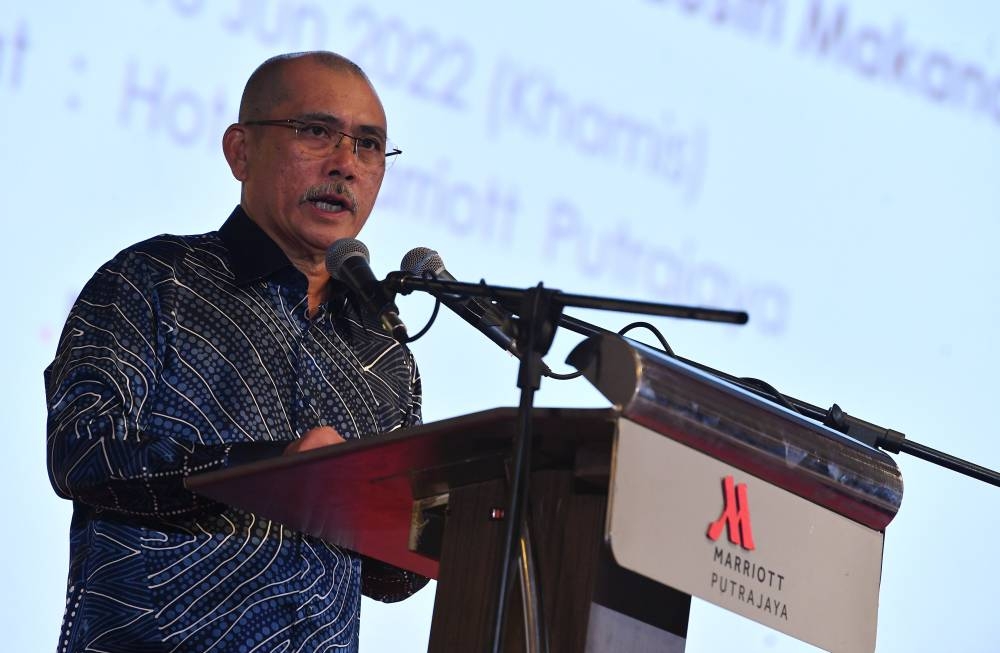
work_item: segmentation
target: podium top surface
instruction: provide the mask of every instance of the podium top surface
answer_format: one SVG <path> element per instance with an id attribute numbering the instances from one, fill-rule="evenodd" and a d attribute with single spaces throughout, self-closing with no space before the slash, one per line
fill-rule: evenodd
<path id="1" fill-rule="evenodd" d="M 255 513 L 352 550 L 435 579 L 438 574 L 438 561 L 408 550 L 413 501 L 442 494 L 457 487 L 502 477 L 518 422 L 516 408 L 497 408 L 368 438 L 193 476 L 186 481 L 187 488 L 216 500 Z M 597 458 L 609 459 L 618 413 L 612 409 L 577 409 L 539 408 L 533 414 L 534 447 L 532 468 L 571 468 L 580 449 L 594 450 Z M 338 493 L 327 491 L 337 478 Z M 349 493 L 342 490 L 346 487 L 357 488 Z"/>

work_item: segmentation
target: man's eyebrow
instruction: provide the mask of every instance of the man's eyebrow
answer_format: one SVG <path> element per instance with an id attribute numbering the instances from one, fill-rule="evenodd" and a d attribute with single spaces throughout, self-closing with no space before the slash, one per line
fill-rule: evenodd
<path id="1" fill-rule="evenodd" d="M 304 113 L 297 118 L 300 120 L 322 122 L 341 128 L 346 124 L 343 120 L 332 114 L 321 112 Z M 362 125 L 358 127 L 358 133 L 374 135 L 379 137 L 384 141 L 387 137 L 386 130 L 376 125 Z"/>
<path id="2" fill-rule="evenodd" d="M 305 121 L 311 121 L 328 123 L 336 126 L 340 126 L 344 124 L 343 121 L 336 116 L 331 114 L 320 112 L 312 112 L 310 113 L 300 114 L 297 119 Z"/>
<path id="3" fill-rule="evenodd" d="M 361 133 L 373 135 L 380 137 L 383 141 L 387 139 L 387 135 L 385 130 L 377 126 L 371 125 L 362 125 L 357 129 Z"/>

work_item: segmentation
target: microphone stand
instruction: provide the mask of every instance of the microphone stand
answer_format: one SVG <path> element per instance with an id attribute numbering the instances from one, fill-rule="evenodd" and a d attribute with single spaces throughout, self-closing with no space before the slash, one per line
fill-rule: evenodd
<path id="1" fill-rule="evenodd" d="M 518 554 L 521 531 L 528 504 L 532 441 L 532 412 L 534 395 L 540 387 L 544 367 L 543 358 L 551 345 L 562 307 L 553 301 L 557 291 L 545 289 L 541 284 L 527 291 L 524 297 L 520 319 L 527 327 L 518 330 L 517 344 L 522 354 L 519 365 L 517 385 L 521 390 L 518 413 L 518 429 L 513 449 L 509 494 L 505 520 L 503 547 L 504 554 L 501 565 L 493 625 L 492 652 L 498 653 L 502 650 L 503 626 L 507 602 L 508 580 L 511 564 Z"/>
<path id="2" fill-rule="evenodd" d="M 383 282 L 390 291 L 406 294 L 418 289 L 432 294 L 445 293 L 487 297 L 518 309 L 511 311 L 519 315 L 515 338 L 521 355 L 517 384 L 521 391 L 518 413 L 518 431 L 514 440 L 507 509 L 503 517 L 505 524 L 503 548 L 493 626 L 492 653 L 501 653 L 511 563 L 518 554 L 522 523 L 528 505 L 532 438 L 532 412 L 534 396 L 540 386 L 544 364 L 542 360 L 553 342 L 557 326 L 567 319 L 562 316 L 563 307 L 570 306 L 740 324 L 745 324 L 749 318 L 745 312 L 643 302 L 570 294 L 544 288 L 541 283 L 527 290 L 416 277 L 405 273 L 393 272 Z"/>

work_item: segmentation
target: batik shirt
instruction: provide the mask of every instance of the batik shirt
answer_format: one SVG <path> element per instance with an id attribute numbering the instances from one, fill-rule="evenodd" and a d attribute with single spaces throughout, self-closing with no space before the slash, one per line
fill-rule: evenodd
<path id="1" fill-rule="evenodd" d="M 346 292 L 333 287 L 329 301 L 308 315 L 306 278 L 238 207 L 219 231 L 197 236 L 160 236 L 126 249 L 99 270 L 84 288 L 67 321 L 55 359 L 45 374 L 49 410 L 47 448 L 50 479 L 58 495 L 73 500 L 67 604 L 58 650 L 134 653 L 149 651 L 231 652 L 356 651 L 361 591 L 380 600 L 400 600 L 420 588 L 427 580 L 367 559 L 258 516 L 211 502 L 184 489 L 184 477 L 281 451 L 292 440 L 314 427 L 331 425 L 345 438 L 365 437 L 419 423 L 420 380 L 410 352 L 382 332 L 375 321 L 361 314 Z M 359 490 L 346 483 L 330 491 L 351 493 Z"/>

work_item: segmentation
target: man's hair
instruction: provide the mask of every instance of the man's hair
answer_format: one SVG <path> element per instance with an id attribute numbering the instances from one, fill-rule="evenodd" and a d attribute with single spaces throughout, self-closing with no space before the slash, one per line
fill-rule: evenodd
<path id="1" fill-rule="evenodd" d="M 344 56 L 328 51 L 312 51 L 277 55 L 266 60 L 249 77 L 242 95 L 238 118 L 239 122 L 268 118 L 268 114 L 272 108 L 290 96 L 289 90 L 284 83 L 283 70 L 288 63 L 300 59 L 311 59 L 331 69 L 353 73 L 371 84 L 369 78 L 358 65 Z"/>

